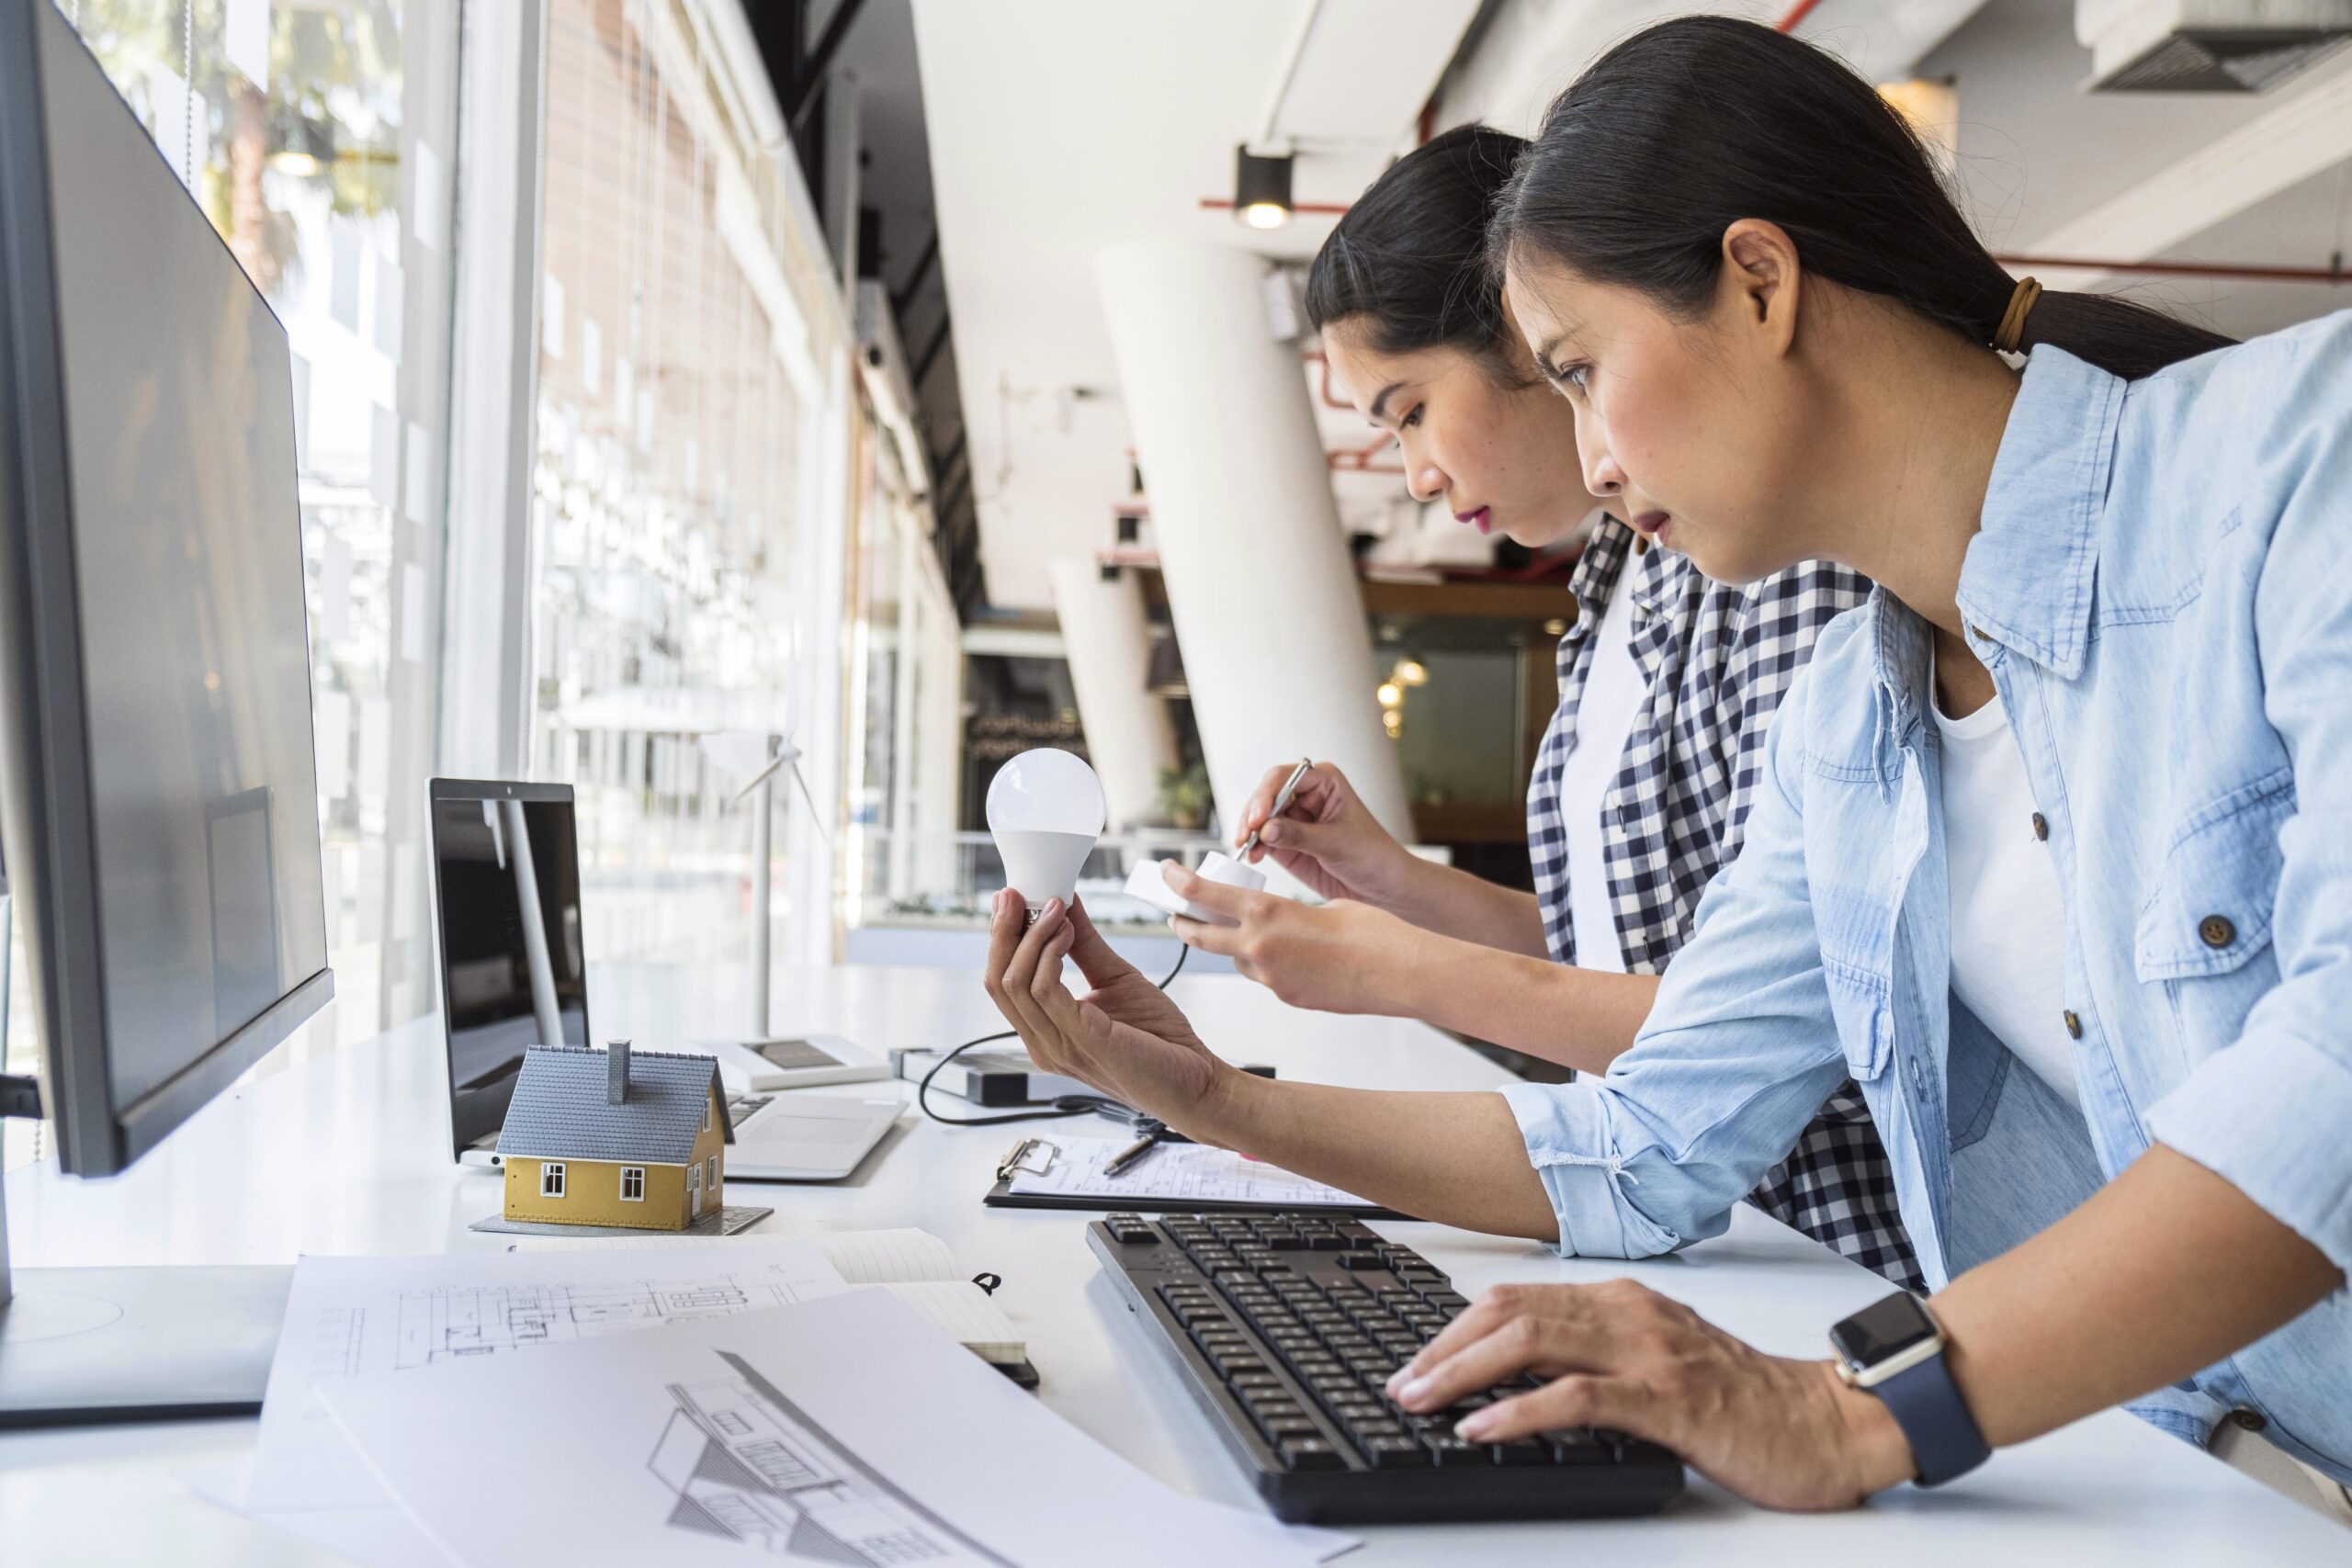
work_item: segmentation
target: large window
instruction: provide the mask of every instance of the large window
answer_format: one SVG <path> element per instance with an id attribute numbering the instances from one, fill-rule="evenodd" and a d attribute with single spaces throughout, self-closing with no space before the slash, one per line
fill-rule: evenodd
<path id="1" fill-rule="evenodd" d="M 372 1034 L 430 1007 L 429 928 L 423 921 L 420 803 L 436 723 L 438 597 L 447 367 L 456 7 L 403 0 L 59 0 L 66 14 L 285 324 L 293 352 L 303 540 L 311 628 L 329 944 L 337 999 L 291 1046 L 296 1055 Z M 32 1071 L 38 1045 L 19 984 L 6 1043 L 9 1070 Z M 12 1126 L 9 1157 L 26 1157 L 32 1141 Z M 25 974 L 19 940 L 11 972 Z"/>
<path id="2" fill-rule="evenodd" d="M 760 178 L 771 155 L 748 147 L 710 84 L 721 75 L 675 7 L 624 0 L 550 0 L 547 14 L 547 113 L 535 516 L 537 680 L 531 762 L 537 775 L 576 784 L 592 952 L 600 962 L 712 964 L 731 976 L 748 951 L 749 805 L 734 801 L 746 771 L 741 755 L 709 732 L 800 729 L 794 694 L 809 684 L 801 661 L 822 654 L 797 635 L 795 551 L 809 492 L 813 419 L 820 400 L 787 249 L 777 245 L 774 187 Z"/>

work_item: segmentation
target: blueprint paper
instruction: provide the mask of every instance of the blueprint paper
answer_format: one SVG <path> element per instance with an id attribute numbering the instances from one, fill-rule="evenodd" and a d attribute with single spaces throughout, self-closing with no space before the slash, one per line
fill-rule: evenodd
<path id="1" fill-rule="evenodd" d="M 798 1241 L 742 1238 L 722 1244 L 724 1251 L 680 1250 L 472 1253 L 398 1258 L 304 1258 L 298 1266 L 267 1386 L 245 1507 L 252 1513 L 381 1507 L 390 1501 L 321 1401 L 321 1389 L 366 1371 L 402 1375 L 453 1362 L 506 1359 L 515 1350 L 528 1351 L 696 1318 L 763 1309 L 842 1291 L 844 1283 L 820 1253 Z"/>
<path id="2" fill-rule="evenodd" d="M 1045 1171 L 1019 1170 L 1010 1180 L 1012 1194 L 1182 1203 L 1235 1202 L 1279 1208 L 1330 1206 L 1369 1207 L 1366 1200 L 1277 1167 L 1207 1145 L 1163 1143 L 1116 1176 L 1106 1175 L 1103 1167 L 1133 1143 L 1123 1139 L 1046 1138 L 1039 1145 L 1056 1151 Z"/>
<path id="3" fill-rule="evenodd" d="M 1172 1492 L 1023 1393 L 883 1290 L 862 1290 L 787 1307 L 551 1348 L 540 1354 L 438 1367 L 422 1375 L 368 1374 L 332 1384 L 326 1398 L 379 1477 L 463 1568 L 574 1568 L 585 1562 L 677 1564 L 820 1563 L 837 1568 L 921 1562 L 960 1568 L 1308 1568 L 1330 1550 L 1329 1532 L 1294 1534 L 1250 1515 Z"/>

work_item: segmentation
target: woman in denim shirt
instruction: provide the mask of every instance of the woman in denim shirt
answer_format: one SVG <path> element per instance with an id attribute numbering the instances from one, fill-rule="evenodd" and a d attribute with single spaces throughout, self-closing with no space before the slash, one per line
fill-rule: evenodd
<path id="1" fill-rule="evenodd" d="M 1558 645 L 1558 701 L 1527 785 L 1532 895 L 1413 855 L 1366 812 L 1339 768 L 1316 763 L 1282 821 L 1267 825 L 1261 850 L 1329 901 L 1320 905 L 1215 885 L 1171 865 L 1168 879 L 1183 897 L 1234 923 L 1177 922 L 1185 942 L 1222 954 L 1293 1006 L 1413 1017 L 1593 1074 L 1630 1045 L 1710 879 L 1736 854 L 1774 712 L 1826 625 L 1865 598 L 1871 584 L 1843 567 L 1806 560 L 1750 585 L 1717 584 L 1636 535 L 1646 503 L 1620 492 L 1594 526 L 1567 588 L 1577 618 Z M 1572 409 L 1537 376 L 1485 262 L 1486 231 L 1495 200 L 1527 143 L 1495 128 L 1465 125 L 1440 135 L 1392 164 L 1351 207 L 1310 265 L 1305 297 L 1335 387 L 1396 443 L 1411 494 L 1533 549 L 1563 542 L 1604 502 L 1582 483 Z M 1920 1286 L 1886 1156 L 1858 1089 L 1841 1082 L 1751 1196 L 1758 1207 L 1899 1284 Z M 1260 824 L 1293 764 L 1283 763 L 1238 813 L 1237 844 Z"/>
<path id="2" fill-rule="evenodd" d="M 1840 560 L 1881 584 L 1869 604 L 1833 625 L 1779 714 L 1741 858 L 1713 885 L 1637 1041 L 1600 1081 L 1489 1095 L 1390 1095 L 1249 1079 L 1207 1053 L 1172 1004 L 1111 956 L 1079 911 L 1051 910 L 1024 939 L 1016 903 L 997 919 L 989 987 L 1037 1055 L 1181 1126 L 1430 1218 L 1549 1238 L 1581 1255 L 1646 1256 L 1709 1235 L 1837 1079 L 1858 1079 L 1887 1145 L 1963 1421 L 1997 1449 L 2120 1402 L 2192 1438 L 2233 1408 L 2290 1462 L 2352 1482 L 2352 316 L 2232 346 L 2123 302 L 2037 291 L 2001 272 L 1952 207 L 1908 129 L 1867 85 L 1804 44 L 1726 18 L 1682 18 L 1621 44 L 1555 101 L 1497 218 L 1509 299 L 1536 361 L 1575 406 L 1589 483 L 1636 486 L 1670 517 L 1660 534 L 1713 577 L 1747 581 L 1808 557 Z M 1634 1285 L 1495 1292 L 1399 1373 L 1399 1401 L 1428 1410 L 1528 1370 L 1553 1380 L 1462 1422 L 1480 1440 L 1589 1422 L 1659 1439 L 1731 1489 L 1776 1506 L 1840 1506 L 1930 1468 L 1891 1408 L 1823 1362 L 1766 1356 Z M 1065 953 L 1097 987 L 1080 1002 L 1058 983 Z M 2022 375 L 1989 348 L 2031 351 Z"/>

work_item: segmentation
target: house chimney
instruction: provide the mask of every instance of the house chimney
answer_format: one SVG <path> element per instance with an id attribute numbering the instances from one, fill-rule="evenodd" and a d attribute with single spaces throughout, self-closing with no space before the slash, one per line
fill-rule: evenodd
<path id="1" fill-rule="evenodd" d="M 613 1106 L 626 1103 L 629 1082 L 630 1042 L 625 1038 L 609 1042 L 607 1049 L 608 1066 L 607 1102 Z"/>

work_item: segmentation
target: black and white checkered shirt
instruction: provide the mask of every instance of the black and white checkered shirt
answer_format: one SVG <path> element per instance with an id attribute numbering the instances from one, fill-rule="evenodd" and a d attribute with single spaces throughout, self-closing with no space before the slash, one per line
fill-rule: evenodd
<path id="1" fill-rule="evenodd" d="M 1598 627 L 1613 591 L 1632 593 L 1632 653 L 1646 686 L 1620 764 L 1601 803 L 1601 846 L 1620 949 L 1629 973 L 1658 974 L 1687 938 L 1702 889 L 1736 855 L 1773 714 L 1826 625 L 1866 598 L 1870 582 L 1843 567 L 1808 561 L 1747 588 L 1713 583 L 1681 557 L 1656 547 L 1635 555 L 1632 529 L 1604 517 L 1590 539 L 1570 583 L 1579 613 L 1557 649 L 1559 702 L 1535 761 L 1528 800 L 1530 853 L 1550 953 L 1562 963 L 1575 963 L 1566 837 L 1558 796 Z M 1888 1159 L 1857 1087 L 1849 1080 L 1833 1094 L 1790 1155 L 1751 1195 L 1758 1207 L 1907 1289 L 1925 1290 L 1899 1215 Z"/>

